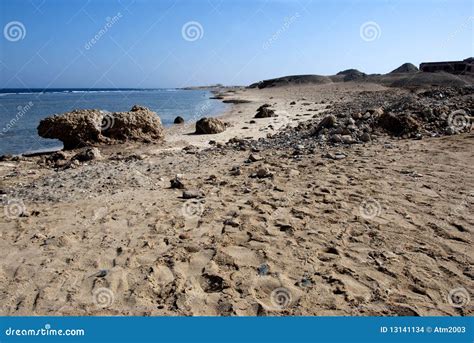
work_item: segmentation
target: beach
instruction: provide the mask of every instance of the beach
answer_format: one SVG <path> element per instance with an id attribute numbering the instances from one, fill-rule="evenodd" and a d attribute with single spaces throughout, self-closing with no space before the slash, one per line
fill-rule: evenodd
<path id="1" fill-rule="evenodd" d="M 147 144 L 132 142 L 99 146 L 101 158 L 66 166 L 52 165 L 48 155 L 6 158 L 0 162 L 1 192 L 5 210 L 0 213 L 2 259 L 0 263 L 1 315 L 111 315 L 310 316 L 384 316 L 388 315 L 431 316 L 473 315 L 473 305 L 453 306 L 453 294 L 464 294 L 472 285 L 474 256 L 472 252 L 474 219 L 472 212 L 474 181 L 470 167 L 474 164 L 472 145 L 474 134 L 468 130 L 451 135 L 396 137 L 370 130 L 369 139 L 352 143 L 335 140 L 348 135 L 297 139 L 304 129 L 357 100 L 381 96 L 405 98 L 414 92 L 406 89 L 388 87 L 380 83 L 350 81 L 319 84 L 296 84 L 266 88 L 236 87 L 215 91 L 233 105 L 218 118 L 227 124 L 224 132 L 210 135 L 194 135 L 195 123 L 188 122 L 165 129 L 164 142 Z M 267 103 L 276 116 L 254 119 L 257 109 Z M 473 99 L 471 94 L 452 95 L 453 99 Z M 65 151 L 66 159 L 76 153 Z M 438 127 L 427 126 L 433 133 Z"/>

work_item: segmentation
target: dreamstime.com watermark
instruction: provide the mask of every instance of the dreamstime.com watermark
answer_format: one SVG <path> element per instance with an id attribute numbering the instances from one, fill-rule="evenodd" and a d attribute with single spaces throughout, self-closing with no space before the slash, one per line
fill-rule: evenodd
<path id="1" fill-rule="evenodd" d="M 190 21 L 185 23 L 182 27 L 181 31 L 182 37 L 183 39 L 189 42 L 193 42 L 203 38 L 204 34 L 204 29 L 201 23 L 200 23 L 196 21 Z"/>
<path id="2" fill-rule="evenodd" d="M 452 306 L 456 308 L 461 308 L 467 306 L 470 302 L 470 295 L 468 291 L 464 288 L 462 287 L 458 287 L 460 288 L 451 289 L 448 294 L 448 303 Z"/>
<path id="3" fill-rule="evenodd" d="M 447 120 L 448 124 L 449 127 L 456 132 L 461 132 L 465 130 L 470 130 L 472 126 L 471 120 L 469 115 L 464 110 L 460 109 L 461 110 L 457 110 L 450 113 Z"/>
<path id="4" fill-rule="evenodd" d="M 381 215 L 382 211 L 382 207 L 378 201 L 374 199 L 370 198 L 369 198 L 362 201 L 359 207 L 359 212 L 361 216 L 362 217 L 366 219 L 373 219 Z"/>
<path id="5" fill-rule="evenodd" d="M 283 287 L 279 287 L 275 289 L 271 293 L 270 297 L 271 303 L 275 309 L 279 310 L 283 310 L 289 307 L 292 302 L 292 295 L 291 293 L 287 288 Z"/>
<path id="6" fill-rule="evenodd" d="M 4 202 L 4 214 L 6 218 L 12 220 L 16 219 L 20 217 L 26 213 L 26 207 L 22 200 L 20 199 L 14 198 L 10 198 L 12 199 L 6 199 Z"/>
<path id="7" fill-rule="evenodd" d="M 23 23 L 18 21 L 11 21 L 6 24 L 3 31 L 5 39 L 6 39 L 11 42 L 16 42 L 22 40 L 26 37 L 26 29 Z"/>
<path id="8" fill-rule="evenodd" d="M 7 133 L 12 127 L 14 127 L 19 120 L 34 106 L 33 102 L 29 101 L 26 105 L 17 107 L 17 112 L 14 118 L 13 118 L 7 123 L 5 127 L 3 127 L 1 133 L 0 131 L 0 136 Z"/>
<path id="9" fill-rule="evenodd" d="M 182 205 L 181 212 L 183 216 L 187 219 L 192 219 L 200 217 L 203 213 L 204 211 L 204 205 L 202 200 L 196 199 L 189 199 Z"/>
<path id="10" fill-rule="evenodd" d="M 266 41 L 264 42 L 262 46 L 264 50 L 266 50 L 270 48 L 290 27 L 300 16 L 301 15 L 297 12 L 292 15 L 284 18 L 284 22 L 282 26 Z"/>
<path id="11" fill-rule="evenodd" d="M 455 215 L 461 215 L 463 211 L 464 212 L 468 210 L 471 203 L 474 203 L 474 190 L 463 196 L 463 197 L 461 201 L 457 206 L 452 209 L 450 214 Z"/>
<path id="12" fill-rule="evenodd" d="M 124 16 L 119 12 L 117 14 L 112 17 L 107 17 L 106 19 L 106 23 L 95 35 L 95 36 L 85 43 L 84 47 L 86 50 L 90 50 L 110 29 Z"/>
<path id="13" fill-rule="evenodd" d="M 367 42 L 371 42 L 376 40 L 381 37 L 382 30 L 381 32 L 381 27 L 374 21 L 370 21 L 363 23 L 360 27 L 360 36 L 363 40 Z"/>
<path id="14" fill-rule="evenodd" d="M 469 29 L 474 21 L 474 16 L 470 16 L 462 23 L 460 27 L 459 27 L 453 32 L 448 36 L 447 40 L 443 42 L 442 46 L 443 48 L 447 48 L 448 44 L 457 36 L 462 32 Z"/>
<path id="15" fill-rule="evenodd" d="M 45 324 L 44 328 L 34 329 L 30 328 L 26 329 L 19 329 L 10 327 L 5 330 L 5 335 L 8 336 L 85 336 L 85 329 L 52 329 L 50 324 Z"/>
<path id="16" fill-rule="evenodd" d="M 109 307 L 114 303 L 115 297 L 113 291 L 108 288 L 104 287 L 101 287 L 96 289 L 93 293 L 93 301 L 95 305 L 101 308 L 105 308 Z"/>

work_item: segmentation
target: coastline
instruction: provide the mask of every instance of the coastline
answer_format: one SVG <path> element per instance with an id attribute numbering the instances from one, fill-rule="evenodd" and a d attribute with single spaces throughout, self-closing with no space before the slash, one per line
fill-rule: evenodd
<path id="1" fill-rule="evenodd" d="M 473 307 L 455 308 L 446 301 L 451 290 L 470 283 L 470 267 L 473 263 L 471 227 L 474 219 L 470 211 L 474 181 L 469 169 L 474 157 L 468 148 L 474 136 L 468 132 L 450 136 L 403 139 L 373 132 L 371 141 L 361 144 L 322 144 L 313 136 L 301 141 L 289 130 L 279 139 L 259 140 L 287 125 L 296 126 L 310 120 L 318 122 L 336 107 L 385 92 L 386 88 L 380 85 L 346 83 L 236 90 L 223 98 L 247 100 L 252 102 L 234 104 L 218 117 L 230 124 L 225 132 L 213 135 L 194 135 L 194 123 L 189 123 L 185 130 L 173 125 L 163 144 L 144 144 L 134 143 L 100 146 L 101 158 L 58 167 L 45 155 L 0 162 L 1 196 L 5 211 L 0 212 L 0 223 L 3 229 L 0 244 L 4 257 L 0 263 L 2 315 L 110 315 L 303 316 L 472 315 Z M 290 300 L 283 310 L 272 305 L 272 289 L 285 288 Z M 256 108 L 265 103 L 269 103 L 279 117 L 254 119 Z M 94 294 L 103 289 L 114 299 L 106 308 L 95 305 Z M 403 99 L 408 91 L 389 88 L 390 95 Z M 75 152 L 61 152 L 54 156 L 71 158 Z M 177 178 L 183 184 L 175 187 L 171 181 Z"/>

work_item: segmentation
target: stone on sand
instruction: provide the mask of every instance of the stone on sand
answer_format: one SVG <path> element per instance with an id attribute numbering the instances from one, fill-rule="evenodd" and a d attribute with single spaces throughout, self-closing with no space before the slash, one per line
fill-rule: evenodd
<path id="1" fill-rule="evenodd" d="M 225 123 L 220 120 L 216 118 L 202 118 L 196 122 L 196 129 L 195 133 L 198 134 L 217 134 L 225 131 L 226 127 Z"/>

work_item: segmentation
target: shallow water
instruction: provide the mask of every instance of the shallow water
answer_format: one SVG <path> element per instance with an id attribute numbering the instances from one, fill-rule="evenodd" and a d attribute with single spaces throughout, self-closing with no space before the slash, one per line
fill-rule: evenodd
<path id="1" fill-rule="evenodd" d="M 113 112 L 130 110 L 133 105 L 137 104 L 145 106 L 158 113 L 164 126 L 172 125 L 174 118 L 180 114 L 186 121 L 195 120 L 199 117 L 217 115 L 226 109 L 226 105 L 219 101 L 210 99 L 211 92 L 203 90 L 154 89 L 140 90 L 127 89 L 117 90 L 106 89 L 98 90 L 64 89 L 51 89 L 45 92 L 1 89 L 0 94 L 0 155 L 7 154 L 18 154 L 27 152 L 47 150 L 62 147 L 62 143 L 58 140 L 44 139 L 38 136 L 36 129 L 40 120 L 53 114 L 59 114 L 76 109 L 99 109 Z"/>

